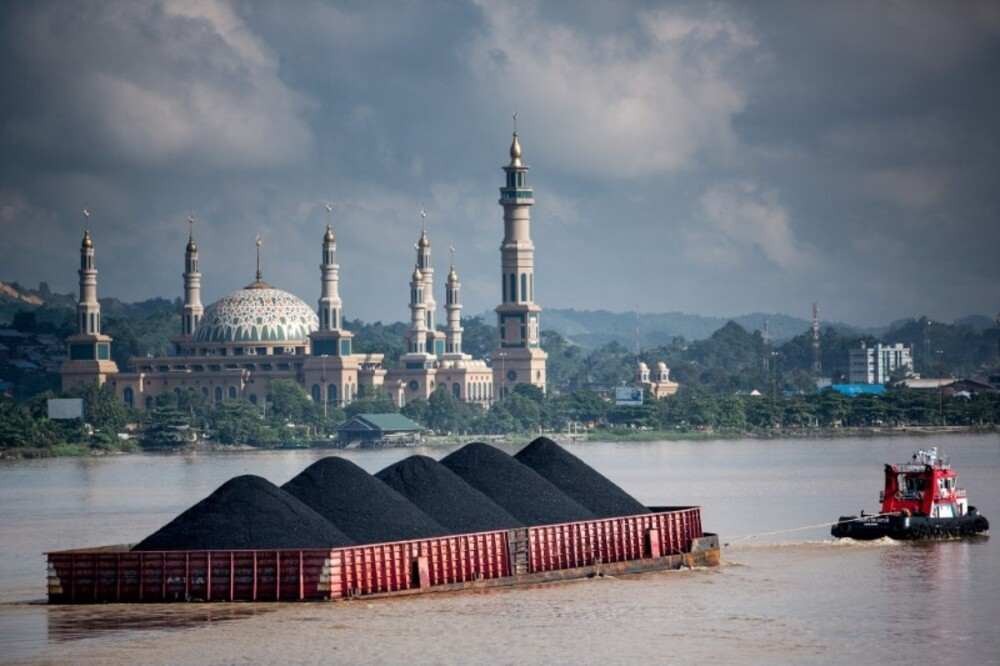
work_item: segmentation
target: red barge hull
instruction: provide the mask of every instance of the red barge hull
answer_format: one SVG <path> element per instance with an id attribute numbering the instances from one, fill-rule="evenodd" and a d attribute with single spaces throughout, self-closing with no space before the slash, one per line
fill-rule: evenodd
<path id="1" fill-rule="evenodd" d="M 339 600 L 540 583 L 600 575 L 717 565 L 720 558 L 718 537 L 702 532 L 699 507 L 651 507 L 652 513 L 624 517 L 339 548 L 291 550 L 131 551 L 127 545 L 48 552 L 48 603 L 101 603 L 249 601 L 254 602 Z"/>

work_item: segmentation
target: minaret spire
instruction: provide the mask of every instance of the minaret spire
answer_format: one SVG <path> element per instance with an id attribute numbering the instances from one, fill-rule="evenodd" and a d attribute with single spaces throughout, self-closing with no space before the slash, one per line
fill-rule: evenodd
<path id="1" fill-rule="evenodd" d="M 342 304 L 339 294 L 339 266 L 336 261 L 336 238 L 331 224 L 328 223 L 323 237 L 321 271 L 321 295 L 318 308 L 321 331 L 337 331 L 341 329 Z M 331 205 L 327 203 L 326 208 L 331 220 L 333 209 Z"/>
<path id="2" fill-rule="evenodd" d="M 445 332 L 446 338 L 446 355 L 462 356 L 462 338 L 461 313 L 462 307 L 460 297 L 460 282 L 454 264 L 455 249 L 452 245 L 449 249 L 451 256 L 451 264 L 446 283 L 446 296 L 445 307 L 447 314 L 447 324 Z"/>
<path id="3" fill-rule="evenodd" d="M 261 254 L 262 238 L 258 232 L 256 239 L 256 282 L 262 282 Z"/>
<path id="4" fill-rule="evenodd" d="M 81 257 L 79 273 L 78 330 L 79 335 L 99 336 L 101 328 L 101 315 L 100 306 L 97 295 L 97 274 L 94 245 L 89 229 L 84 230 L 84 234 L 81 244 Z M 91 212 L 85 208 L 82 212 L 85 219 L 89 224 Z"/>
<path id="5" fill-rule="evenodd" d="M 426 226 L 427 212 L 422 208 L 420 214 L 422 226 L 421 235 L 416 244 L 416 268 L 420 271 L 423 281 L 422 291 L 424 303 L 425 326 L 427 330 L 427 338 L 429 343 L 427 347 L 428 353 L 435 353 L 433 341 L 437 339 L 440 334 L 436 329 L 436 302 L 433 295 L 434 283 L 434 271 L 431 260 L 431 243 L 429 239 Z"/>
<path id="6" fill-rule="evenodd" d="M 194 335 L 196 329 L 201 320 L 204 310 L 201 300 L 201 274 L 199 270 L 199 262 L 198 249 L 193 237 L 193 227 L 196 220 L 192 215 L 186 219 L 189 226 L 189 237 L 185 252 L 185 269 L 183 274 L 184 294 L 184 302 L 182 314 L 182 336 L 188 338 Z"/>

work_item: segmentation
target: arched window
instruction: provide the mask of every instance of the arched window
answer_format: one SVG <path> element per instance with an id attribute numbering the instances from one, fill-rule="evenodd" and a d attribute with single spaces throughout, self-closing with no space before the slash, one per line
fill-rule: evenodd
<path id="1" fill-rule="evenodd" d="M 509 276 L 509 281 L 510 285 L 509 288 L 510 300 L 515 302 L 517 294 L 516 274 L 512 273 Z"/>
<path id="2" fill-rule="evenodd" d="M 520 276 L 521 294 L 521 301 L 528 301 L 527 286 L 527 274 L 522 272 Z"/>
<path id="3" fill-rule="evenodd" d="M 134 395 L 132 387 L 126 387 L 123 392 L 123 399 L 125 404 L 130 408 L 133 406 Z"/>
<path id="4" fill-rule="evenodd" d="M 254 405 L 256 405 L 258 401 L 256 394 L 250 394 L 249 398 L 250 402 Z"/>
<path id="5" fill-rule="evenodd" d="M 313 401 L 317 403 L 321 401 L 321 388 L 319 384 L 314 384 L 311 389 L 311 394 Z"/>
<path id="6" fill-rule="evenodd" d="M 236 399 L 237 397 L 237 390 L 235 386 L 230 386 L 228 390 L 228 395 L 229 399 Z"/>
<path id="7" fill-rule="evenodd" d="M 461 399 L 461 386 L 458 382 L 454 382 L 452 386 L 452 390 L 454 398 Z"/>
<path id="8" fill-rule="evenodd" d="M 223 398 L 223 392 L 222 387 L 216 387 L 214 393 L 215 398 L 215 402 L 222 402 Z"/>
<path id="9" fill-rule="evenodd" d="M 337 399 L 338 390 L 336 384 L 329 384 L 327 388 L 327 399 L 328 403 L 336 404 L 338 397 Z"/>

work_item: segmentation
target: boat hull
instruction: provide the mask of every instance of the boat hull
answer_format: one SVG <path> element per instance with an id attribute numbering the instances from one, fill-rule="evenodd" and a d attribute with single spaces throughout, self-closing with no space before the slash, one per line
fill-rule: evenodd
<path id="1" fill-rule="evenodd" d="M 898 540 L 942 539 L 974 536 L 989 531 L 989 521 L 972 508 L 969 513 L 961 517 L 949 518 L 935 518 L 923 516 L 907 516 L 898 514 L 869 516 L 842 516 L 837 524 L 832 527 L 831 535 L 836 538 L 851 538 L 857 540 L 873 540 L 887 537 Z"/>

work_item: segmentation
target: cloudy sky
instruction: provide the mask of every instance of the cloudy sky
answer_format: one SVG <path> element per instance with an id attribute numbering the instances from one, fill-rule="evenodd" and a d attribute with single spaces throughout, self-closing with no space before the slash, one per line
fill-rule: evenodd
<path id="1" fill-rule="evenodd" d="M 404 319 L 420 209 L 425 207 L 439 275 L 454 244 L 468 312 L 484 312 L 499 300 L 500 185 L 515 111 L 535 191 L 536 294 L 543 306 L 731 314 L 773 310 L 807 317 L 811 301 L 820 301 L 824 317 L 863 324 L 923 313 L 943 319 L 1000 309 L 1000 4 L 985 2 L 592 3 L 558 2 L 252 3 L 171 0 L 162 2 L 5 2 L 0 16 L 0 278 L 73 290 L 84 206 L 92 210 L 102 294 L 128 299 L 179 295 L 187 215 L 196 216 L 206 303 L 253 279 L 255 234 L 265 238 L 265 279 L 313 303 L 319 292 L 319 244 L 331 201 L 339 244 L 343 295 L 348 317 Z"/>

